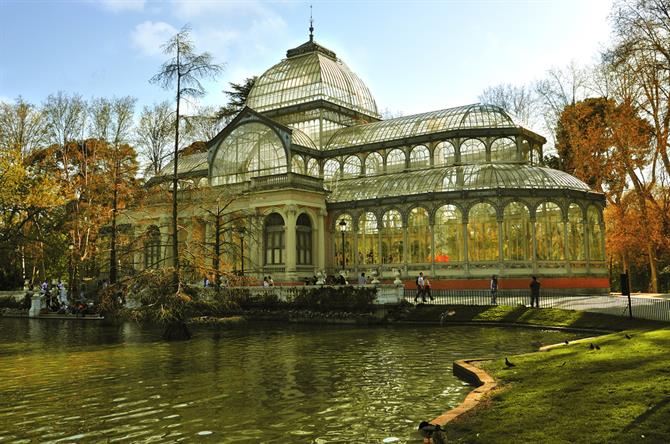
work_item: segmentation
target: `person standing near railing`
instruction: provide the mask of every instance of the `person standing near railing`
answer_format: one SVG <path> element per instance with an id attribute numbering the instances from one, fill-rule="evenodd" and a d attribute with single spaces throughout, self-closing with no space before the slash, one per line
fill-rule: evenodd
<path id="1" fill-rule="evenodd" d="M 532 280 L 530 284 L 531 296 L 531 307 L 535 306 L 539 309 L 539 305 L 540 289 L 541 285 L 539 281 L 537 280 L 536 276 L 532 276 Z"/>
<path id="2" fill-rule="evenodd" d="M 491 304 L 493 305 L 497 305 L 497 297 L 498 283 L 497 276 L 493 275 L 490 282 L 491 300 Z"/>

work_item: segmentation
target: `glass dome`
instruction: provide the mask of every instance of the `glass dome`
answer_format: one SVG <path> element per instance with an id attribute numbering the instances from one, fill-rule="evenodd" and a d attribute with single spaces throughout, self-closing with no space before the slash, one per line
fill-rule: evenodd
<path id="1" fill-rule="evenodd" d="M 478 128 L 513 128 L 518 127 L 509 115 L 500 107 L 487 104 L 473 104 L 464 106 L 380 121 L 362 125 L 356 125 L 338 130 L 332 137 L 325 148 L 330 149 L 336 149 L 400 139 L 452 130 Z"/>
<path id="2" fill-rule="evenodd" d="M 476 164 L 472 165 L 436 168 L 429 170 L 424 170 L 350 179 L 341 179 L 326 185 L 333 190 L 328 197 L 328 203 L 343 202 L 429 193 L 475 190 L 500 189 L 555 189 L 587 192 L 591 190 L 585 183 L 565 172 L 548 168 L 523 165 L 495 164 Z"/>
<path id="3" fill-rule="evenodd" d="M 258 78 L 247 99 L 246 106 L 260 112 L 321 100 L 325 100 L 375 118 L 379 117 L 376 104 L 369 90 L 359 77 L 355 74 L 331 51 L 313 42 L 309 42 L 288 52 L 288 57 L 271 68 Z"/>

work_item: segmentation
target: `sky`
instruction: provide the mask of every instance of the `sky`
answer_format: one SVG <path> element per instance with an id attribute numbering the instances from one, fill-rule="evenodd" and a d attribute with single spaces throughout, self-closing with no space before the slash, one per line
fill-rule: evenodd
<path id="1" fill-rule="evenodd" d="M 239 82 L 252 75 L 259 75 L 284 58 L 287 50 L 308 41 L 310 8 L 312 4 L 316 41 L 334 52 L 367 84 L 381 109 L 406 115 L 474 103 L 486 87 L 502 83 L 522 85 L 543 77 L 549 68 L 567 66 L 570 62 L 593 63 L 610 38 L 611 0 L 584 0 L 360 1 L 257 1 L 45 0 L 0 0 L 0 100 L 11 101 L 19 95 L 31 103 L 41 103 L 48 95 L 61 91 L 80 94 L 86 98 L 134 95 L 140 107 L 171 98 L 170 92 L 148 82 L 166 58 L 159 46 L 183 26 L 189 23 L 197 50 L 210 52 L 217 63 L 226 63 L 225 71 L 215 80 L 205 82 L 207 93 L 200 104 L 223 106 L 228 82 Z"/>

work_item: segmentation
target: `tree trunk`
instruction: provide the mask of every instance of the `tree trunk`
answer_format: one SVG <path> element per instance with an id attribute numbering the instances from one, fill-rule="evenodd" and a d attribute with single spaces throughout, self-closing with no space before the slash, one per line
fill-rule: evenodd
<path id="1" fill-rule="evenodd" d="M 178 238 L 178 223 L 177 219 L 178 215 L 177 199 L 178 171 L 178 158 L 179 136 L 180 101 L 180 83 L 181 77 L 178 73 L 177 78 L 176 115 L 175 134 L 174 157 L 172 191 L 172 235 L 173 273 L 173 279 L 174 291 L 177 291 L 179 279 L 180 266 L 179 261 Z M 177 49 L 177 65 L 179 65 L 179 49 Z"/>
<path id="2" fill-rule="evenodd" d="M 650 241 L 647 246 L 647 252 L 649 260 L 650 272 L 649 292 L 653 293 L 658 293 L 658 288 L 657 265 L 657 261 L 655 256 L 654 247 Z"/>
<path id="3" fill-rule="evenodd" d="M 220 250 L 221 242 L 220 244 L 221 221 L 221 215 L 217 214 L 215 218 L 215 236 L 214 255 L 213 264 L 215 275 L 215 288 L 218 290 L 220 287 L 220 283 L 221 279 L 220 274 Z"/>

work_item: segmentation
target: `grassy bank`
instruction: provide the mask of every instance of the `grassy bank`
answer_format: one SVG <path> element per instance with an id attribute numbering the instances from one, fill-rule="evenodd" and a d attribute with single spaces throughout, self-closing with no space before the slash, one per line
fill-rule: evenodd
<path id="1" fill-rule="evenodd" d="M 464 417 L 447 426 L 449 438 L 456 442 L 509 443 L 531 442 L 554 443 L 598 443 L 667 442 L 670 433 L 670 372 L 670 328 L 647 331 L 637 330 L 617 333 L 582 342 L 575 342 L 551 351 L 508 357 L 515 367 L 507 368 L 503 357 L 480 365 L 501 384 L 492 394 L 489 400 Z M 590 348 L 591 343 L 598 346 L 599 350 Z"/>
<path id="2" fill-rule="evenodd" d="M 547 308 L 537 309 L 519 306 L 515 307 L 507 306 L 452 306 L 420 305 L 416 309 L 407 311 L 401 316 L 401 320 L 413 322 L 440 322 L 446 324 L 450 323 L 477 322 L 510 323 L 541 326 L 551 326 L 571 328 L 605 330 L 616 331 L 628 329 L 638 329 L 661 328 L 668 327 L 666 323 L 626 318 L 604 314 Z"/>

